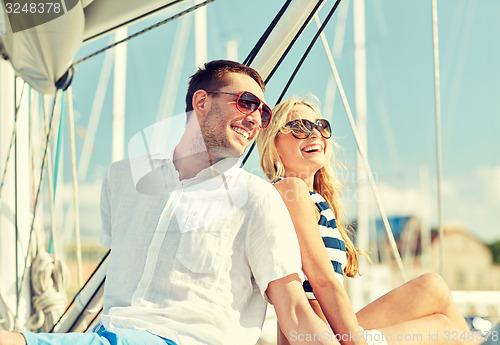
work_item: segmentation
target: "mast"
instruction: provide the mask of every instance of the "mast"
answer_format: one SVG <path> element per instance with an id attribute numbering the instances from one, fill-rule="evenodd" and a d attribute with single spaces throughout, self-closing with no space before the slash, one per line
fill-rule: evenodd
<path id="1" fill-rule="evenodd" d="M 163 120 L 173 115 L 174 106 L 178 96 L 179 85 L 187 49 L 187 41 L 188 43 L 192 22 L 192 16 L 185 16 L 180 18 L 178 24 L 165 76 L 163 88 L 161 94 L 160 103 L 157 111 L 156 122 Z M 158 137 L 154 137 L 152 146 L 158 145 L 162 147 L 164 139 L 161 135 Z"/>
<path id="2" fill-rule="evenodd" d="M 112 156 L 112 162 L 124 159 L 125 135 L 125 110 L 126 88 L 127 49 L 127 41 L 115 47 L 114 62 L 113 111 Z M 122 27 L 115 32 L 115 41 L 117 42 L 127 37 L 127 27 Z"/>
<path id="3" fill-rule="evenodd" d="M 435 102 L 435 113 L 436 147 L 437 180 L 437 202 L 438 220 L 439 242 L 439 252 L 440 274 L 443 278 L 445 273 L 444 270 L 445 265 L 444 258 L 444 230 L 442 222 L 442 188 L 441 184 L 442 178 L 442 165 L 441 130 L 441 121 L 440 98 L 440 81 L 438 31 L 437 4 L 437 0 L 432 0 L 433 38 L 434 68 L 434 80 Z"/>
<path id="4" fill-rule="evenodd" d="M 206 7 L 202 7 L 194 12 L 195 21 L 194 25 L 195 31 L 195 66 L 198 67 L 202 66 L 207 60 L 207 14 Z"/>
<path id="5" fill-rule="evenodd" d="M 17 129 L 17 136 L 12 147 L 0 200 L 0 318 L 7 317 L 7 323 L 0 327 L 8 329 L 23 329 L 30 314 L 30 288 L 18 289 L 23 271 L 29 234 L 30 210 L 31 201 L 30 197 L 29 140 L 28 110 L 29 100 L 29 92 L 26 84 L 20 110 L 18 114 Z M 14 71 L 8 63 L 1 60 L 0 65 L 0 132 L 9 134 L 0 136 L 0 173 L 3 177 L 12 132 L 14 127 L 15 109 L 20 97 L 24 83 L 18 83 L 16 87 Z M 30 283 L 26 278 L 23 285 Z M 17 322 L 15 320 L 17 309 Z"/>
<path id="6" fill-rule="evenodd" d="M 354 43 L 355 47 L 354 56 L 355 101 L 356 117 L 356 124 L 358 131 L 360 140 L 359 145 L 366 154 L 367 146 L 366 120 L 367 112 L 366 79 L 366 49 L 365 26 L 365 0 L 353 0 Z M 358 151 L 357 158 L 357 165 L 358 169 L 357 180 L 357 191 L 355 195 L 357 199 L 357 221 L 356 248 L 368 251 L 369 243 L 369 217 L 367 176 L 364 162 Z M 353 306 L 355 310 L 367 304 L 367 298 L 365 288 L 364 290 L 365 283 L 358 281 L 353 284 L 351 291 L 353 294 Z M 360 270 L 366 273 L 366 264 L 365 260 L 360 260 Z"/>

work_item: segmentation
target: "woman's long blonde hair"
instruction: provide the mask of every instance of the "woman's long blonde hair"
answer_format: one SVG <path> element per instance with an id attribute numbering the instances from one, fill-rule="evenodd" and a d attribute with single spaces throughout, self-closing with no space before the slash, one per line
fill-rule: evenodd
<path id="1" fill-rule="evenodd" d="M 321 169 L 317 171 L 314 177 L 314 192 L 319 193 L 326 201 L 334 213 L 336 221 L 337 227 L 345 243 L 347 256 L 347 264 L 343 271 L 348 277 L 353 277 L 359 272 L 358 261 L 358 253 L 349 235 L 353 232 L 347 225 L 345 209 L 341 201 L 342 193 L 342 186 L 340 182 L 336 177 L 332 165 L 339 168 L 343 165 L 337 161 L 333 152 L 333 148 L 338 146 L 333 139 L 329 139 L 328 149 L 326 153 L 332 164 L 325 164 Z M 284 167 L 277 150 L 275 142 L 278 134 L 289 120 L 289 114 L 294 106 L 299 105 L 304 105 L 310 108 L 317 114 L 321 116 L 319 109 L 313 102 L 305 98 L 291 98 L 276 105 L 272 110 L 273 116 L 271 122 L 266 130 L 261 131 L 257 137 L 256 142 L 260 157 L 260 163 L 262 168 L 268 179 L 272 182 L 284 177 L 285 173 Z"/>

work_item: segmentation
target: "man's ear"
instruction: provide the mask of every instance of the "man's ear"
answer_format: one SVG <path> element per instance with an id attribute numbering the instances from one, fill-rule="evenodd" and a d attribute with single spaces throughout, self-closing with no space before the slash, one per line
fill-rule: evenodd
<path id="1" fill-rule="evenodd" d="M 192 99 L 192 103 L 193 109 L 199 116 L 204 117 L 208 111 L 208 93 L 204 90 L 200 90 L 202 89 L 196 91 L 193 95 Z"/>

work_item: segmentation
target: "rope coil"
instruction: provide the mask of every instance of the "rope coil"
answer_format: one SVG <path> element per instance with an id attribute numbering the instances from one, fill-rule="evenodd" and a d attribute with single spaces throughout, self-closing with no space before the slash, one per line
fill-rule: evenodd
<path id="1" fill-rule="evenodd" d="M 60 260 L 53 257 L 43 249 L 43 245 L 44 241 L 40 241 L 38 252 L 32 263 L 30 272 L 32 292 L 33 292 L 32 303 L 34 311 L 28 320 L 27 326 L 32 331 L 36 331 L 41 328 L 43 332 L 48 332 L 58 319 L 60 314 L 65 310 L 67 299 L 65 291 L 69 282 L 69 272 L 65 264 Z"/>

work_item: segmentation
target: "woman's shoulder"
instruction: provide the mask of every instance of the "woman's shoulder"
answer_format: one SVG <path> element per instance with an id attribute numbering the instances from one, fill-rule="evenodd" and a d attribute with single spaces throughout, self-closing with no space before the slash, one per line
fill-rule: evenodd
<path id="1" fill-rule="evenodd" d="M 310 196 L 309 189 L 307 185 L 302 179 L 293 177 L 288 177 L 282 179 L 274 184 L 274 186 L 281 196 L 285 204 L 297 204 L 297 206 L 310 207 L 314 205 L 314 203 Z"/>
<path id="2" fill-rule="evenodd" d="M 281 178 L 275 182 L 273 183 L 275 187 L 278 191 L 294 191 L 298 193 L 302 193 L 306 192 L 309 193 L 309 190 L 307 185 L 302 179 L 295 177 L 287 177 L 285 178 Z"/>

